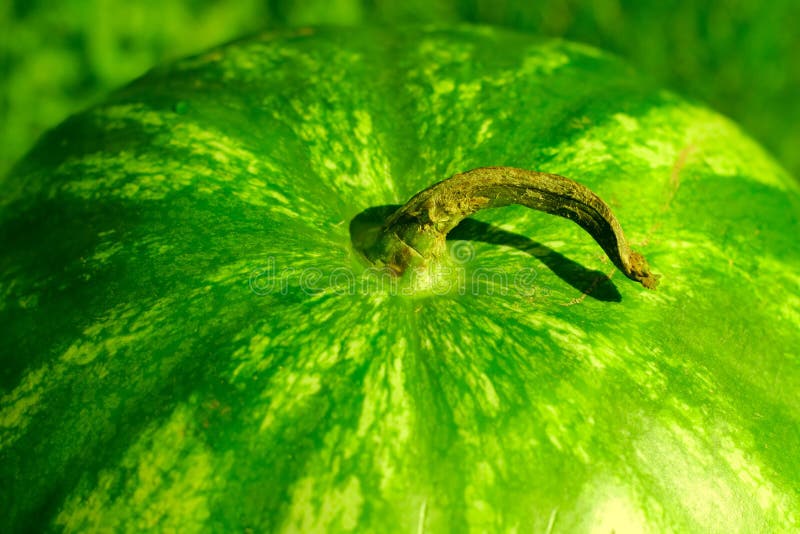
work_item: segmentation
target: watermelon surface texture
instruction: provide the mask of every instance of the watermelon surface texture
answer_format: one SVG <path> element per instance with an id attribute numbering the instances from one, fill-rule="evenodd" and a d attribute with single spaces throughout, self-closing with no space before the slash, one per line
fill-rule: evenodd
<path id="1" fill-rule="evenodd" d="M 610 55 L 581 45 L 467 26 L 369 30 L 306 29 L 255 36 L 155 70 L 51 131 L 0 185 L 0 524 L 4 530 L 98 531 L 621 532 L 625 531 L 734 532 L 797 531 L 800 518 L 800 294 L 800 189 L 762 149 L 725 118 L 651 85 Z M 455 231 L 444 285 L 421 288 L 378 277 L 353 246 L 352 226 L 364 213 L 403 203 L 417 192 L 452 174 L 487 165 L 507 165 L 556 173 L 579 180 L 609 202 L 632 243 L 664 278 L 653 292 L 619 275 L 593 240 L 572 222 L 515 206 L 481 212 Z"/>

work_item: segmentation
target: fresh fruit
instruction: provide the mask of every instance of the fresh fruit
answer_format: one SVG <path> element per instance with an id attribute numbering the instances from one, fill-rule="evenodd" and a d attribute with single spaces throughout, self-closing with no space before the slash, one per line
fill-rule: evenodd
<path id="1" fill-rule="evenodd" d="M 477 27 L 395 30 L 299 30 L 249 39 L 158 69 L 48 133 L 3 183 L 0 204 L 0 350 L 3 390 L 0 405 L 0 516 L 6 530 L 215 531 L 624 531 L 790 531 L 798 528 L 800 464 L 800 371 L 796 350 L 800 343 L 800 192 L 796 183 L 735 126 L 707 109 L 650 86 L 613 58 L 584 46 Z M 555 173 L 575 179 L 608 201 L 630 241 L 664 277 L 655 292 L 618 275 L 597 244 L 576 224 L 517 206 L 480 212 L 449 233 L 450 257 L 437 258 L 436 280 L 399 277 L 366 262 L 359 240 L 412 195 L 448 176 L 478 167 L 503 165 Z"/>

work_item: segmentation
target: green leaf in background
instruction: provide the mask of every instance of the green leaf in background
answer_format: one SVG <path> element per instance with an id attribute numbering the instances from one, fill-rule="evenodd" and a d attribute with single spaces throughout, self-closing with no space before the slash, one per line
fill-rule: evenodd
<path id="1" fill-rule="evenodd" d="M 0 154 L 0 177 L 42 132 L 89 103 L 102 97 L 110 90 L 127 82 L 164 60 L 195 52 L 271 24 L 269 10 L 262 0 L 244 0 L 229 3 L 210 0 L 177 1 L 173 0 L 137 0 L 132 2 L 113 0 L 32 0 L 0 3 Z"/>

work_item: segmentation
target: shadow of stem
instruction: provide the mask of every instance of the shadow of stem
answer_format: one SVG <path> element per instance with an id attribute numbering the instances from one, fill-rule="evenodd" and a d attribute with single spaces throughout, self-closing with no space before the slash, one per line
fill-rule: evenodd
<path id="1" fill-rule="evenodd" d="M 546 246 L 525 236 L 504 230 L 494 225 L 473 219 L 466 218 L 446 236 L 448 240 L 474 241 L 495 245 L 512 247 L 536 258 L 562 280 L 577 290 L 596 300 L 610 302 L 621 302 L 621 295 L 617 288 L 605 273 L 589 269 Z M 364 235 L 376 232 L 391 214 L 401 207 L 397 205 L 383 205 L 368 208 L 354 217 L 350 224 L 351 241 L 356 249 L 363 251 Z"/>

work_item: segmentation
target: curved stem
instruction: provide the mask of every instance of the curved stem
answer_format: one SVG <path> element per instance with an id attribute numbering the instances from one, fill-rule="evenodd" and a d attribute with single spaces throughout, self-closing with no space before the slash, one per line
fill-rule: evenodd
<path id="1" fill-rule="evenodd" d="M 388 219 L 381 229 L 374 243 L 364 252 L 371 261 L 388 266 L 399 274 L 414 266 L 422 265 L 446 253 L 446 235 L 465 218 L 480 210 L 517 204 L 573 220 L 593 237 L 616 266 L 628 277 L 651 289 L 657 287 L 659 275 L 652 274 L 645 258 L 628 246 L 619 223 L 606 203 L 585 186 L 563 176 L 509 167 L 484 167 L 455 175 L 418 193 Z"/>

